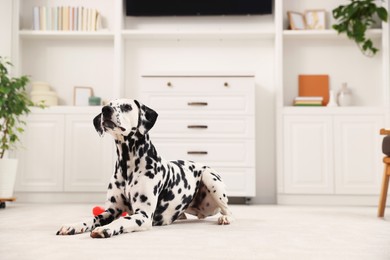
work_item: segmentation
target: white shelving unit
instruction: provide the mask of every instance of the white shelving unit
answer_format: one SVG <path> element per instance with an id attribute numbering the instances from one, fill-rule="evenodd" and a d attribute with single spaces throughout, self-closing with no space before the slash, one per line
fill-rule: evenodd
<path id="1" fill-rule="evenodd" d="M 282 11 L 276 13 L 277 27 L 276 45 L 283 54 L 279 56 L 277 62 L 276 80 L 278 89 L 277 102 L 277 166 L 278 170 L 277 185 L 278 203 L 287 204 L 323 204 L 376 205 L 382 170 L 379 129 L 388 123 L 389 93 L 389 26 L 385 23 L 382 27 L 369 30 L 368 35 L 381 50 L 374 58 L 365 57 L 354 43 L 333 30 L 306 30 L 294 31 L 288 30 L 287 11 L 303 12 L 307 10 L 321 9 L 327 11 L 327 28 L 331 28 L 334 21 L 331 17 L 331 10 L 339 5 L 341 1 L 312 1 L 306 0 L 294 1 L 280 0 L 275 3 Z M 298 74 L 328 74 L 330 78 L 330 88 L 338 92 L 343 82 L 347 82 L 353 94 L 353 107 L 292 107 L 293 100 L 298 94 Z M 387 0 L 384 5 L 388 6 Z"/>

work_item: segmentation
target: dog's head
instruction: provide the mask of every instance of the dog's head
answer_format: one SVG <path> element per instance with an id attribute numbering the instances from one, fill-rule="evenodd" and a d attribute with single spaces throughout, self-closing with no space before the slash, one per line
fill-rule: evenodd
<path id="1" fill-rule="evenodd" d="M 133 131 L 144 135 L 152 128 L 156 121 L 158 114 L 153 110 L 135 100 L 127 99 L 120 99 L 109 102 L 110 103 L 102 108 L 102 112 L 94 118 L 93 122 L 96 130 L 101 137 L 105 132 L 109 133 L 115 137 L 120 136 L 128 136 Z"/>

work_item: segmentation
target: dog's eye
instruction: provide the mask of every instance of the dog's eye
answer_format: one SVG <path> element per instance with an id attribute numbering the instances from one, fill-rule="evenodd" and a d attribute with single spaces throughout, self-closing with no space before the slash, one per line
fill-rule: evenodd
<path id="1" fill-rule="evenodd" d="M 131 105 L 127 104 L 124 104 L 120 106 L 122 112 L 128 112 L 132 110 L 132 109 Z"/>

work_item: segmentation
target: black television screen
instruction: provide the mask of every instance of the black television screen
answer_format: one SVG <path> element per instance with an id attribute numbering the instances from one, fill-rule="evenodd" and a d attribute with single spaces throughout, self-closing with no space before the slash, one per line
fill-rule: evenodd
<path id="1" fill-rule="evenodd" d="M 180 16 L 203 15 L 241 15 L 272 14 L 272 4 L 273 0 L 126 0 L 126 16 Z"/>

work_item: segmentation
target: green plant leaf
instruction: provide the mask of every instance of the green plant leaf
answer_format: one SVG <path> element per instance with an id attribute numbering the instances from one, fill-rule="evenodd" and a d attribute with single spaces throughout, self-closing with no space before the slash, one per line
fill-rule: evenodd
<path id="1" fill-rule="evenodd" d="M 376 12 L 378 16 L 382 21 L 387 22 L 388 20 L 388 14 L 387 10 L 383 7 L 380 7 L 376 9 Z"/>
<path id="2" fill-rule="evenodd" d="M 375 0 L 351 0 L 350 4 L 345 5 L 341 5 L 333 9 L 332 12 L 333 17 L 337 20 L 336 24 L 332 25 L 332 28 L 338 32 L 339 34 L 344 33 L 346 34 L 348 38 L 356 42 L 363 54 L 369 56 L 373 56 L 378 50 L 373 44 L 372 39 L 367 39 L 366 34 L 367 31 L 375 22 L 373 15 L 377 15 L 382 21 L 387 22 L 388 16 L 388 12 L 384 7 L 380 6 L 378 7 Z"/>

